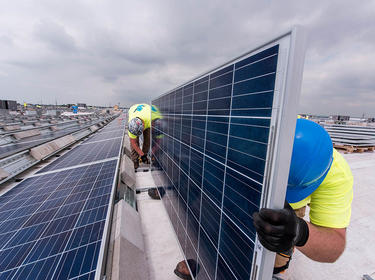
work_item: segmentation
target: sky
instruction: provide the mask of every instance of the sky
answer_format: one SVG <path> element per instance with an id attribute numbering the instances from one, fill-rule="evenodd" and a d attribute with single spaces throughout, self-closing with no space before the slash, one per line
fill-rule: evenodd
<path id="1" fill-rule="evenodd" d="M 116 0 L 20 0 L 14 1 L 0 0 L 0 98 L 33 103 L 56 104 L 83 102 L 92 105 L 114 105 L 129 106 L 135 103 L 147 102 L 194 77 L 223 63 L 249 50 L 298 24 L 303 26 L 308 35 L 308 41 L 300 101 L 299 113 L 322 114 L 328 115 L 335 114 L 375 117 L 375 0 L 349 1 L 342 0 L 290 1 L 213 1 L 142 0 L 138 1 Z"/>

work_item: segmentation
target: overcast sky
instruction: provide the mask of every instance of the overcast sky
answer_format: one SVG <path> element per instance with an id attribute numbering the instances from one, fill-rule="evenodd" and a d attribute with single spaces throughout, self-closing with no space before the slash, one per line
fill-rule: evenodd
<path id="1" fill-rule="evenodd" d="M 299 112 L 326 114 L 343 114 L 375 116 L 375 0 L 349 1 L 247 1 L 179 1 L 71 0 L 0 0 L 0 97 L 35 103 L 71 103 L 82 102 L 99 105 L 113 105 L 119 102 L 122 106 L 150 100 L 201 73 L 223 63 L 297 24 L 303 25 L 307 29 L 309 36 Z"/>

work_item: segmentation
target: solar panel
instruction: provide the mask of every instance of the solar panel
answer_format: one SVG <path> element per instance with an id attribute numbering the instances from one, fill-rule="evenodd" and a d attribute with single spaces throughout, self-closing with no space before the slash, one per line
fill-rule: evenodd
<path id="1" fill-rule="evenodd" d="M 292 147 L 297 105 L 302 71 L 304 53 L 302 43 L 295 30 L 270 42 L 167 93 L 152 101 L 162 114 L 162 124 L 153 128 L 153 155 L 166 176 L 160 184 L 166 190 L 163 200 L 176 234 L 186 258 L 199 262 L 200 271 L 196 279 L 271 279 L 274 254 L 262 248 L 256 237 L 256 232 L 252 223 L 252 213 L 262 207 L 282 207 L 285 193 Z"/>
<path id="2" fill-rule="evenodd" d="M 0 214 L 1 218 L 0 231 L 0 279 L 94 279 L 99 263 L 99 254 L 102 249 L 107 216 L 110 209 L 114 181 L 118 160 L 111 160 L 105 162 L 37 176 L 25 180 L 0 197 Z"/>
<path id="3" fill-rule="evenodd" d="M 83 143 L 85 144 L 100 141 L 116 138 L 122 137 L 120 138 L 122 138 L 123 134 L 123 130 L 113 130 L 115 131 L 110 131 L 106 132 L 106 131 L 98 133 L 99 134 L 95 135 Z"/>
<path id="4" fill-rule="evenodd" d="M 62 169 L 68 167 L 100 160 L 109 158 L 118 157 L 121 147 L 122 138 L 116 138 L 114 139 L 110 139 L 105 141 L 95 142 L 83 145 L 79 145 L 73 149 L 68 153 L 60 157 L 45 167 L 41 169 L 38 173 L 42 173 L 48 171 Z"/>
<path id="5" fill-rule="evenodd" d="M 0 279 L 99 279 L 102 273 L 101 265 L 105 247 L 105 239 L 108 235 L 109 217 L 111 210 L 116 175 L 118 167 L 122 142 L 119 138 L 77 146 L 77 151 L 72 150 L 65 154 L 59 161 L 45 167 L 41 172 L 50 171 L 46 173 L 37 173 L 33 177 L 26 179 L 0 197 Z M 124 131 L 124 115 L 107 125 L 118 131 Z M 86 152 L 90 153 L 94 152 L 94 156 L 87 156 Z M 81 156 L 81 160 L 77 159 L 77 154 Z M 100 143 L 102 148 L 96 146 Z"/>
<path id="6" fill-rule="evenodd" d="M 61 169 L 68 167 L 110 158 L 118 156 L 121 149 L 122 137 L 124 133 L 126 118 L 124 117 L 119 117 L 106 126 L 105 128 L 109 128 L 109 131 L 101 130 L 92 137 L 83 142 L 82 144 L 77 146 L 68 153 L 65 154 L 37 172 L 40 173 Z"/>

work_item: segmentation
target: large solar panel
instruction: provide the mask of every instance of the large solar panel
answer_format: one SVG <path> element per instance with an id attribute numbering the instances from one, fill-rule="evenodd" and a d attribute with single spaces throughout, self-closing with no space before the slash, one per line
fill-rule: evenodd
<path id="1" fill-rule="evenodd" d="M 80 161 L 71 160 L 70 165 L 66 162 L 56 168 L 45 170 L 21 182 L 0 197 L 0 279 L 30 279 L 34 280 L 65 279 L 91 280 L 100 278 L 103 272 L 102 266 L 106 240 L 108 236 L 109 218 L 112 208 L 115 183 L 119 162 L 122 142 L 120 137 L 120 141 L 113 139 L 110 149 L 111 157 L 107 158 L 109 152 L 99 152 L 97 157 L 91 159 L 89 163 L 87 157 L 84 164 Z M 113 129 L 124 131 L 124 115 L 108 125 Z M 76 155 L 73 149 L 64 155 L 69 158 L 71 154 Z M 96 143 L 78 146 L 91 146 Z M 58 165 L 53 162 L 55 168 Z"/>
<path id="2" fill-rule="evenodd" d="M 195 79 L 163 95 L 151 102 L 162 112 L 161 124 L 153 128 L 153 155 L 166 176 L 159 184 L 165 188 L 164 203 L 185 256 L 198 262 L 200 271 L 195 279 L 271 279 L 274 254 L 262 248 L 257 240 L 251 215 L 261 207 L 282 207 L 284 199 L 293 139 L 297 105 L 302 73 L 303 57 L 303 47 L 301 42 L 293 31 Z"/>
<path id="3" fill-rule="evenodd" d="M 1 218 L 0 231 L 0 279 L 94 279 L 107 216 L 109 209 L 118 159 L 105 162 L 33 177 L 25 180 L 0 197 L 0 214 Z"/>

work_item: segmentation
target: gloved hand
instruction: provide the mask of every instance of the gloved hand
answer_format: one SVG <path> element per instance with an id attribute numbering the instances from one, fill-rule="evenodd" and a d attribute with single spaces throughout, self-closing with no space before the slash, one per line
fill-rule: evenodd
<path id="1" fill-rule="evenodd" d="M 276 210 L 264 208 L 253 214 L 253 222 L 258 235 L 259 240 L 264 247 L 273 252 L 282 252 L 287 251 L 294 246 L 304 246 L 308 240 L 309 234 L 309 229 L 307 223 L 301 218 L 297 217 L 290 205 L 286 202 L 284 206 L 284 209 Z"/>
<path id="2" fill-rule="evenodd" d="M 148 163 L 148 159 L 146 154 L 142 155 L 144 156 L 140 156 L 142 157 L 140 158 L 143 163 Z"/>

